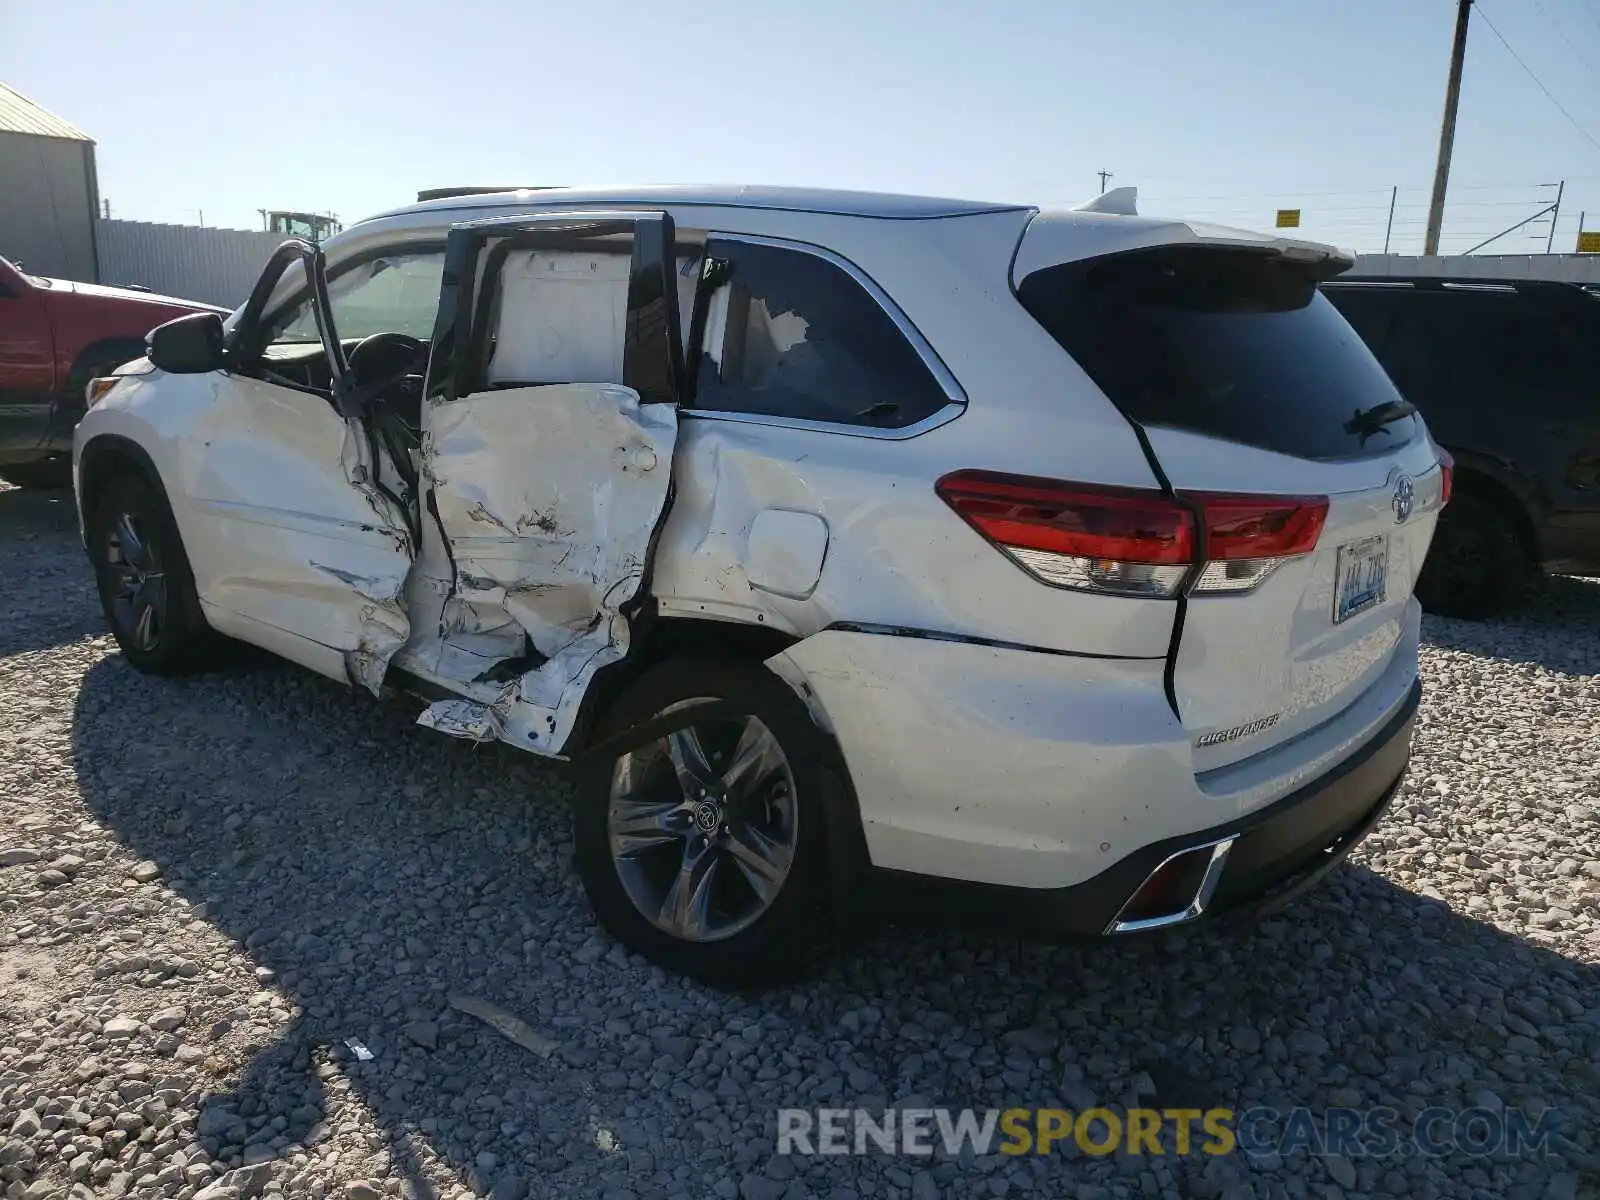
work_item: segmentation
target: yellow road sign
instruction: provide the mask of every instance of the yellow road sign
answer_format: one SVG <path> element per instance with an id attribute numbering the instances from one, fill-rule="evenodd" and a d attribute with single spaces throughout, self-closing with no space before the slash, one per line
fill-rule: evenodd
<path id="1" fill-rule="evenodd" d="M 1276 214 L 1276 228 L 1298 228 L 1300 225 L 1301 209 L 1279 209 Z"/>
<path id="2" fill-rule="evenodd" d="M 1600 253 L 1600 232 L 1579 232 L 1576 249 L 1580 253 Z"/>

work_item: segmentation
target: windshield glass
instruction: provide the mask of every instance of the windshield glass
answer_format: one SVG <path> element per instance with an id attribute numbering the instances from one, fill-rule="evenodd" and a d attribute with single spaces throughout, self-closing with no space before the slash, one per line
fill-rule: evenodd
<path id="1" fill-rule="evenodd" d="M 443 251 L 429 250 L 415 253 L 385 255 L 359 264 L 330 279 L 327 289 L 336 329 L 341 340 L 362 338 L 378 332 L 399 332 L 424 340 L 431 338 L 438 303 L 443 267 Z M 275 344 L 319 342 L 320 337 L 309 297 L 286 313 L 271 341 Z"/>

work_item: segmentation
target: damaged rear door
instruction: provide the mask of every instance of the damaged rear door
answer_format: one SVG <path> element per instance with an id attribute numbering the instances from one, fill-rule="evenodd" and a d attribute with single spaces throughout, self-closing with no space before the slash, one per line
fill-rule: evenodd
<path id="1" fill-rule="evenodd" d="M 462 695 L 430 706 L 421 723 L 458 736 L 501 740 L 544 754 L 562 754 L 594 673 L 628 654 L 632 611 L 647 593 L 651 553 L 669 502 L 682 364 L 672 221 L 664 212 L 578 214 L 476 223 L 451 230 L 423 415 L 424 553 L 410 594 L 414 637 L 396 664 Z"/>

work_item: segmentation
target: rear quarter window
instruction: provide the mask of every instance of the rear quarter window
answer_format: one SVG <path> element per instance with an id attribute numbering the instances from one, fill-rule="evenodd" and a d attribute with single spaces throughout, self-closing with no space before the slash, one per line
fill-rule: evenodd
<path id="1" fill-rule="evenodd" d="M 1418 423 L 1408 416 L 1365 436 L 1346 427 L 1357 413 L 1400 396 L 1364 342 L 1318 289 L 1314 268 L 1273 255 L 1212 247 L 1166 247 L 1047 267 L 1029 274 L 1018 287 L 1018 299 L 1126 416 L 1142 425 L 1177 429 L 1313 460 L 1385 454 L 1415 437 Z"/>
<path id="2" fill-rule="evenodd" d="M 886 308 L 844 268 L 808 250 L 713 237 L 707 249 L 711 269 L 698 293 L 693 324 L 699 331 L 694 355 L 696 409 L 899 430 L 926 419 L 952 403 L 944 388 Z"/>

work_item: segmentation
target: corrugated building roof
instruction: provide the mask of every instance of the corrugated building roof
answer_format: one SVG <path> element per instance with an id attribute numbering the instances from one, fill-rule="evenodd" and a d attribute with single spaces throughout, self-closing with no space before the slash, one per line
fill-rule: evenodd
<path id="1" fill-rule="evenodd" d="M 0 132 L 9 132 L 89 142 L 94 141 L 86 133 L 0 82 Z"/>

